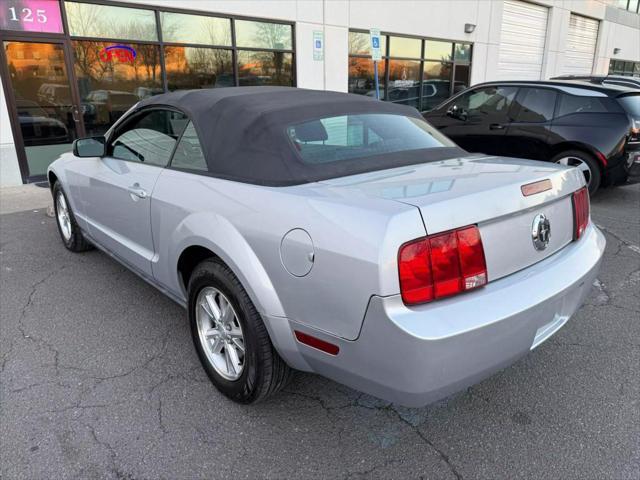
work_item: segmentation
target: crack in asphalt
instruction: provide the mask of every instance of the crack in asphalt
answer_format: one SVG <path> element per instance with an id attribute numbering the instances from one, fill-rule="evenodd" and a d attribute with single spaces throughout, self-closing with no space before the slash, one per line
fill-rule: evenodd
<path id="1" fill-rule="evenodd" d="M 435 452 L 445 464 L 457 480 L 463 480 L 463 476 L 452 462 L 450 457 L 423 433 L 419 428 L 419 424 L 415 424 L 410 421 L 397 410 L 397 406 L 389 402 L 383 402 L 383 404 L 378 406 L 374 405 L 366 405 L 361 403 L 362 398 L 369 396 L 364 393 L 360 393 L 354 400 L 343 405 L 335 406 L 328 406 L 322 398 L 315 396 L 287 390 L 282 392 L 316 401 L 328 414 L 335 410 L 341 410 L 347 408 L 362 408 L 371 410 L 392 412 L 403 424 L 408 426 L 417 434 L 419 438 Z"/>
<path id="2" fill-rule="evenodd" d="M 640 246 L 637 245 L 623 238 L 608 228 L 603 226 L 600 224 L 596 224 L 598 228 L 614 238 L 619 242 L 625 245 L 628 249 L 637 254 L 640 254 Z"/>
<path id="3" fill-rule="evenodd" d="M 92 424 L 85 424 L 89 431 L 95 443 L 100 446 L 106 449 L 108 454 L 110 458 L 111 466 L 111 471 L 115 476 L 117 478 L 122 478 L 122 475 L 118 468 L 117 461 L 117 454 L 115 450 L 109 442 L 101 440 L 98 437 L 95 428 Z"/>
<path id="4" fill-rule="evenodd" d="M 54 354 L 54 365 L 56 369 L 56 373 L 59 373 L 57 369 L 59 352 L 52 344 L 43 339 L 27 334 L 24 324 L 24 320 L 26 319 L 27 311 L 31 306 L 34 298 L 39 286 L 43 284 L 55 275 L 68 267 L 65 263 L 62 266 L 50 272 L 44 277 L 34 283 L 30 287 L 30 291 L 24 304 L 21 308 L 20 315 L 16 326 L 23 339 L 39 344 L 43 345 Z M 4 354 L 0 366 L 0 373 L 4 372 L 7 363 L 14 352 L 15 342 L 12 338 L 8 351 Z"/>

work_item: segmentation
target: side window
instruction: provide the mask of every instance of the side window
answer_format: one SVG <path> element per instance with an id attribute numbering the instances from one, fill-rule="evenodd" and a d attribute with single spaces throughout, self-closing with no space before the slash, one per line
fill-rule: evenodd
<path id="1" fill-rule="evenodd" d="M 474 90 L 463 95 L 453 104 L 463 110 L 470 116 L 503 115 L 507 114 L 517 92 L 517 87 L 504 86 L 506 87 L 488 87 Z"/>
<path id="2" fill-rule="evenodd" d="M 111 157 L 163 167 L 167 165 L 177 140 L 188 120 L 184 114 L 168 110 L 152 110 L 137 117 L 125 125 L 123 130 L 119 131 L 109 147 Z"/>
<path id="3" fill-rule="evenodd" d="M 209 170 L 196 132 L 193 124 L 189 122 L 177 146 L 173 157 L 171 161 L 171 166 L 173 167 L 192 170 L 205 171 Z"/>
<path id="4" fill-rule="evenodd" d="M 578 113 L 604 113 L 609 111 L 605 102 L 606 98 L 601 97 L 583 96 L 579 96 L 566 94 L 562 94 L 561 96 L 558 114 L 557 116 L 560 117 L 566 115 Z"/>
<path id="5" fill-rule="evenodd" d="M 524 88 L 519 93 L 517 97 L 516 102 L 518 109 L 515 121 L 519 122 L 536 123 L 550 121 L 553 117 L 557 93 L 553 90 L 536 88 Z"/>

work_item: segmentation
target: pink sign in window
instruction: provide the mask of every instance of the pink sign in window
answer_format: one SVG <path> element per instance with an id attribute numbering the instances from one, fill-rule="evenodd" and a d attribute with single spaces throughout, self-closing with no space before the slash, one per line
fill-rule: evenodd
<path id="1" fill-rule="evenodd" d="M 0 29 L 35 32 L 63 33 L 63 26 L 60 8 L 60 4 L 58 0 L 0 0 Z"/>

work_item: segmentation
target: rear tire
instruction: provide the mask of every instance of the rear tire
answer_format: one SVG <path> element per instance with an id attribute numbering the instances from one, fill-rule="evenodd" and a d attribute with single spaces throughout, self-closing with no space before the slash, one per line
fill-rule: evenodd
<path id="1" fill-rule="evenodd" d="M 584 176 L 589 192 L 590 196 L 594 196 L 598 190 L 601 184 L 602 176 L 600 166 L 595 158 L 588 153 L 577 150 L 561 152 L 551 160 L 555 163 L 562 164 L 568 166 L 573 166 L 581 170 Z"/>
<path id="2" fill-rule="evenodd" d="M 53 187 L 53 199 L 55 216 L 56 222 L 61 239 L 65 247 L 69 250 L 76 253 L 92 249 L 92 245 L 85 239 L 76 221 L 66 195 L 63 190 L 59 182 L 56 182 Z"/>
<path id="3" fill-rule="evenodd" d="M 274 348 L 262 319 L 242 285 L 230 269 L 218 259 L 207 259 L 196 266 L 189 280 L 188 293 L 188 312 L 193 342 L 202 365 L 211 381 L 221 393 L 237 403 L 249 404 L 257 402 L 275 393 L 285 386 L 292 376 L 292 369 L 283 361 Z M 236 353 L 230 356 L 230 348 L 236 349 Z M 230 368 L 230 358 L 234 367 Z M 215 302 L 212 308 L 210 302 Z"/>

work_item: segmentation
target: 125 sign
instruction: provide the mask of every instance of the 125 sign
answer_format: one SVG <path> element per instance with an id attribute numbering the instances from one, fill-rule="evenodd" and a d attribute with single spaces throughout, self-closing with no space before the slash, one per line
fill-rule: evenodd
<path id="1" fill-rule="evenodd" d="M 47 18 L 45 9 L 36 9 L 34 19 L 34 13 L 31 8 L 26 7 L 22 9 L 20 13 L 16 12 L 16 7 L 10 7 L 9 9 L 11 21 L 32 23 L 36 21 L 43 24 L 47 23 Z"/>
<path id="2" fill-rule="evenodd" d="M 60 3 L 56 0 L 0 0 L 0 29 L 41 32 L 62 33 L 63 29 L 60 7 Z"/>

